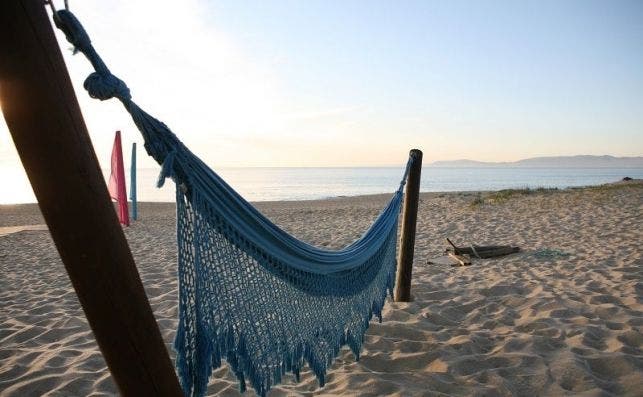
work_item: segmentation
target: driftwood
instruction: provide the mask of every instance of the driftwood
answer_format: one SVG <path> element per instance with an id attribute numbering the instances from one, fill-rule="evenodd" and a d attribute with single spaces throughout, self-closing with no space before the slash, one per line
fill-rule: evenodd
<path id="1" fill-rule="evenodd" d="M 500 245 L 496 246 L 480 246 L 472 245 L 468 247 L 458 247 L 447 237 L 447 241 L 453 248 L 447 248 L 446 252 L 455 254 L 456 255 L 470 255 L 480 259 L 497 257 L 519 252 L 521 248 L 513 246 L 504 246 Z"/>
<path id="2" fill-rule="evenodd" d="M 466 255 L 461 255 L 455 254 L 452 252 L 448 252 L 447 254 L 449 258 L 456 262 L 451 266 L 467 266 L 471 265 L 471 260 L 469 256 L 465 254 Z"/>
<path id="3" fill-rule="evenodd" d="M 426 263 L 429 264 L 451 266 L 467 266 L 471 265 L 471 258 L 467 255 L 457 255 L 451 252 L 448 253 L 448 254 L 428 259 Z"/>

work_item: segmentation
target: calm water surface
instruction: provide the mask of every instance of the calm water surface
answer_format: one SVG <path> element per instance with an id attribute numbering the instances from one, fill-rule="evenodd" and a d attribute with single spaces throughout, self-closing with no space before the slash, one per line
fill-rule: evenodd
<path id="1" fill-rule="evenodd" d="M 397 188 L 403 173 L 403 168 L 227 168 L 219 171 L 220 175 L 249 201 L 302 200 L 392 192 Z M 448 168 L 424 167 L 422 173 L 421 191 L 426 192 L 496 190 L 510 188 L 567 187 L 593 185 L 616 181 L 628 176 L 635 178 L 643 178 L 643 169 L 521 168 Z M 157 170 L 144 169 L 139 171 L 139 201 L 174 201 L 174 187 L 170 181 L 162 190 L 154 188 L 157 175 Z"/>
<path id="2" fill-rule="evenodd" d="M 250 201 L 301 200 L 383 193 L 392 193 L 398 186 L 403 170 L 399 168 L 226 168 L 218 171 L 223 178 Z M 624 177 L 643 178 L 643 168 L 618 169 L 612 168 L 589 169 L 581 168 L 447 168 L 425 167 L 422 172 L 421 192 L 497 190 L 509 188 L 564 187 L 593 185 L 617 181 Z M 1 170 L 8 189 L 0 194 L 0 204 L 35 202 L 35 198 L 23 170 L 16 167 Z M 138 201 L 174 201 L 174 184 L 169 180 L 161 190 L 155 187 L 159 169 L 139 169 L 138 178 Z M 103 170 L 107 178 L 110 170 Z M 125 173 L 129 180 L 129 169 Z"/>

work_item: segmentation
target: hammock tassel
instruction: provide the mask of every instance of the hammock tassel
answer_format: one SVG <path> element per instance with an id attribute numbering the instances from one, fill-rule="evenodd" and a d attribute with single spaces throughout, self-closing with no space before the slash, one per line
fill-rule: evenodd
<path id="1" fill-rule="evenodd" d="M 157 182 L 157 188 L 164 187 L 165 181 L 168 177 L 174 179 L 174 173 L 173 169 L 174 165 L 174 159 L 176 155 L 176 151 L 171 151 L 166 157 L 161 167 L 161 171 L 158 177 Z"/>

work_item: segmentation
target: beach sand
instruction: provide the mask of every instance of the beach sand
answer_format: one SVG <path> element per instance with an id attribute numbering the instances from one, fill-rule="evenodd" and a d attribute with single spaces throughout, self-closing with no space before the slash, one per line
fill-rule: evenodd
<path id="1" fill-rule="evenodd" d="M 476 396 L 643 395 L 643 261 L 641 257 L 643 238 L 643 183 L 631 183 L 581 189 L 506 193 L 422 193 L 421 198 L 412 286 L 413 303 L 386 303 L 383 323 L 371 322 L 359 363 L 345 348 L 329 372 L 326 386 L 320 389 L 314 376 L 307 369 L 298 384 L 289 377 L 272 391 L 270 396 L 299 395 L 409 396 L 420 395 Z M 0 308 L 0 396 L 62 396 L 109 395 L 118 394 L 56 251 L 36 205 L 0 206 Z M 124 229 L 159 325 L 169 350 L 177 324 L 177 290 L 174 204 L 141 204 L 139 221 Z M 256 206 L 267 216 L 298 237 L 320 246 L 337 248 L 352 242 L 367 228 L 387 200 L 386 194 L 316 201 L 260 203 Z M 426 260 L 444 252 L 446 236 L 461 244 L 509 244 L 521 246 L 522 252 L 497 259 L 476 260 L 468 268 L 426 264 Z M 211 395 L 239 396 L 237 382 L 225 365 L 214 373 L 209 389 Z M 23 230 L 3 228 L 30 225 Z"/>

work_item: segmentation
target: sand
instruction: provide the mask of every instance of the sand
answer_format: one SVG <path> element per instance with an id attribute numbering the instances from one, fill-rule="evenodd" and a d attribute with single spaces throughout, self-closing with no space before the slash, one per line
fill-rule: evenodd
<path id="1" fill-rule="evenodd" d="M 411 303 L 386 303 L 383 324 L 371 323 L 360 362 L 356 362 L 348 350 L 343 351 L 329 372 L 326 387 L 319 389 L 313 375 L 306 370 L 299 384 L 289 379 L 271 392 L 271 396 L 295 395 L 500 396 L 574 395 L 593 396 L 616 395 L 643 396 L 643 291 L 641 250 L 643 223 L 643 183 L 634 183 L 583 189 L 506 194 L 478 193 L 425 193 L 421 198 Z M 99 351 L 47 230 L 36 205 L 0 206 L 0 264 L 0 396 L 58 396 L 113 395 L 118 393 Z M 177 310 L 174 232 L 174 204 L 141 204 L 139 221 L 125 231 L 163 335 L 169 347 L 175 332 Z M 388 198 L 380 195 L 315 201 L 260 203 L 258 209 L 296 236 L 321 246 L 340 247 L 359 237 Z M 476 260 L 470 267 L 425 264 L 428 258 L 442 254 L 447 236 L 460 243 L 520 245 L 523 252 L 498 259 Z M 239 396 L 236 381 L 225 366 L 216 371 L 209 388 L 209 395 Z"/>

